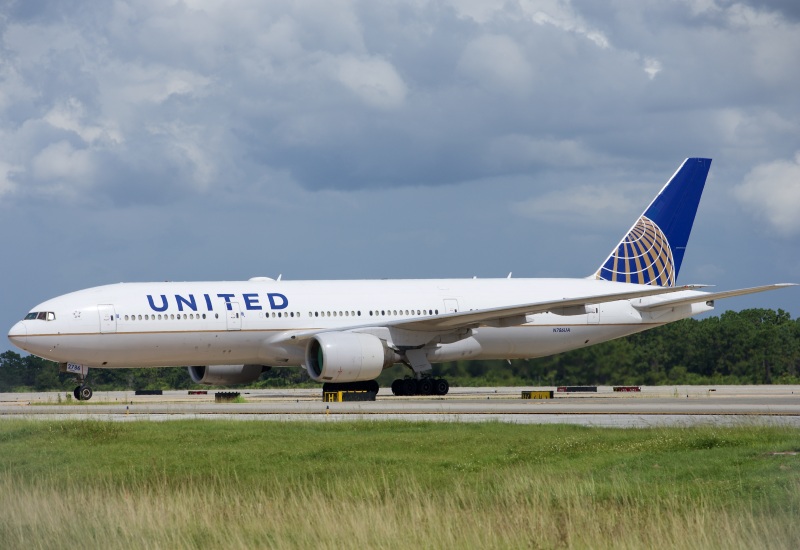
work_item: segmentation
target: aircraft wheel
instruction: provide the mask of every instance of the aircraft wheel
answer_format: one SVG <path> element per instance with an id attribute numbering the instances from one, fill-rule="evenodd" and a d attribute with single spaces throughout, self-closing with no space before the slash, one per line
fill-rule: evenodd
<path id="1" fill-rule="evenodd" d="M 449 382 L 445 379 L 438 379 L 433 382 L 433 390 L 434 394 L 438 395 L 443 396 L 447 394 L 449 390 Z"/>
<path id="2" fill-rule="evenodd" d="M 417 381 L 417 390 L 420 395 L 431 395 L 433 388 L 433 382 L 429 379 L 425 378 Z"/>
<path id="3" fill-rule="evenodd" d="M 76 400 L 80 400 L 80 394 L 81 386 L 76 386 L 73 392 L 73 395 Z"/>
<path id="4" fill-rule="evenodd" d="M 402 396 L 403 394 L 403 380 L 401 379 L 397 379 L 392 382 L 391 388 L 392 392 L 395 396 Z"/>
<path id="5" fill-rule="evenodd" d="M 87 401 L 91 399 L 93 392 L 91 388 L 87 386 L 80 386 L 78 394 L 79 396 L 79 400 L 83 401 Z"/>
<path id="6" fill-rule="evenodd" d="M 402 384 L 403 394 L 407 396 L 413 396 L 417 394 L 417 381 L 414 379 L 405 379 Z"/>

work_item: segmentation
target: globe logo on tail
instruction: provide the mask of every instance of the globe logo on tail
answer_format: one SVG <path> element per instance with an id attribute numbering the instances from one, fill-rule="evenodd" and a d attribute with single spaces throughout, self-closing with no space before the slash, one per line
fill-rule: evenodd
<path id="1" fill-rule="evenodd" d="M 673 254 L 665 234 L 654 222 L 643 215 L 602 266 L 596 274 L 596 278 L 609 281 L 666 286 L 675 286 L 675 274 Z"/>

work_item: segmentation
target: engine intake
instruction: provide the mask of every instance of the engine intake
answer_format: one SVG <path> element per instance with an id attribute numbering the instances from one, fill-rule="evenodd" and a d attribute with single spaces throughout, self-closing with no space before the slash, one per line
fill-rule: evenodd
<path id="1" fill-rule="evenodd" d="M 272 367 L 267 366 L 250 364 L 248 365 L 225 365 L 195 366 L 187 367 L 192 381 L 199 384 L 216 385 L 227 385 L 248 383 L 257 380 L 261 374 Z"/>
<path id="2" fill-rule="evenodd" d="M 373 380 L 379 376 L 383 369 L 390 367 L 396 362 L 396 355 L 381 339 L 370 334 L 343 332 L 330 332 L 315 335 L 307 345 L 305 357 L 305 366 L 311 378 L 321 382 L 351 382 Z"/>

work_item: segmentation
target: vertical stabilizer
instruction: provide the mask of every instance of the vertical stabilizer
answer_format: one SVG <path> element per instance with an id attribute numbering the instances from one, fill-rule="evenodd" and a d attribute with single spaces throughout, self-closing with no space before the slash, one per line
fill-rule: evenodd
<path id="1" fill-rule="evenodd" d="M 687 158 L 597 271 L 594 277 L 604 280 L 661 286 L 674 286 L 679 272 L 700 199 L 710 167 L 711 159 L 699 158 Z"/>

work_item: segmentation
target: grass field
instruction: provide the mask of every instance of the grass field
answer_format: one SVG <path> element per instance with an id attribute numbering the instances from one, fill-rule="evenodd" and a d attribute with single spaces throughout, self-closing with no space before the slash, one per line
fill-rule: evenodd
<path id="1" fill-rule="evenodd" d="M 800 430 L 779 427 L 611 429 L 558 426 L 376 422 L 296 423 L 223 421 L 113 422 L 0 421 L 0 545 L 4 548 L 410 548 L 800 548 L 800 454 Z"/>

